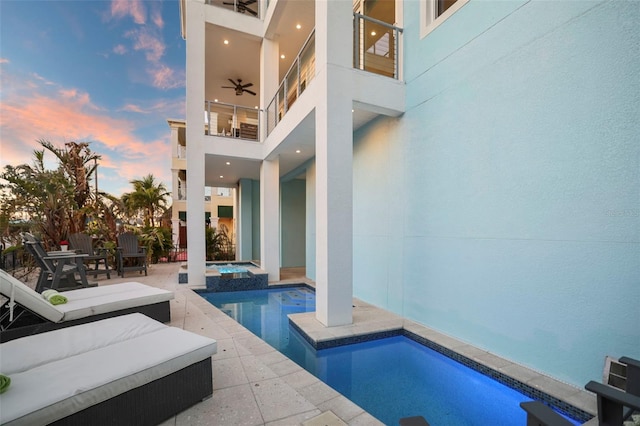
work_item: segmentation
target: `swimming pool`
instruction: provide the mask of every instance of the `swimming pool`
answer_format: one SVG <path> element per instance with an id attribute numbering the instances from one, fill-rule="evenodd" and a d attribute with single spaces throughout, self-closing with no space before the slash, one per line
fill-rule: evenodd
<path id="1" fill-rule="evenodd" d="M 207 300 L 294 361 L 386 424 L 397 425 L 400 418 L 422 414 L 432 425 L 526 425 L 526 416 L 519 403 L 530 398 L 488 377 L 406 337 L 400 336 L 316 351 L 289 324 L 287 314 L 313 311 L 315 307 L 315 293 L 306 287 L 289 288 L 223 293 L 199 293 Z"/>

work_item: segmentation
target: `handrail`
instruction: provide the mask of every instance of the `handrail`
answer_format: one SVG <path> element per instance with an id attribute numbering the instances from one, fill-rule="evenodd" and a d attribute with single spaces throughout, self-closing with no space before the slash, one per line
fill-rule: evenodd
<path id="1" fill-rule="evenodd" d="M 205 101 L 205 134 L 215 136 L 220 136 L 260 141 L 260 116 L 262 111 L 259 109 L 221 102 L 213 101 Z M 228 121 L 220 126 L 218 120 L 219 115 L 225 117 Z"/>
<path id="2" fill-rule="evenodd" d="M 266 108 L 266 122 L 267 136 L 273 130 L 306 88 L 311 80 L 315 77 L 315 65 L 312 59 L 315 58 L 315 29 L 313 29 L 308 36 L 277 89 L 276 93 Z M 295 77 L 293 83 L 295 86 L 295 93 L 288 83 L 295 72 Z M 305 55 L 311 51 L 310 55 L 305 61 Z M 304 76 L 300 73 L 304 69 L 305 71 Z"/>
<path id="3" fill-rule="evenodd" d="M 359 69 L 394 78 L 399 79 L 399 42 L 403 29 L 389 23 L 354 12 L 353 28 L 354 32 L 354 41 L 353 64 L 354 68 Z M 369 32 L 366 27 L 372 25 L 374 30 Z"/>

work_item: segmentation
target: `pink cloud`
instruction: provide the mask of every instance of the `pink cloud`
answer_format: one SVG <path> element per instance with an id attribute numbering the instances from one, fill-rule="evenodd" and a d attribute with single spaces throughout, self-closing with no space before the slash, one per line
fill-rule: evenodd
<path id="1" fill-rule="evenodd" d="M 146 10 L 142 1 L 138 0 L 112 0 L 111 5 L 111 16 L 117 18 L 122 18 L 126 16 L 131 16 L 136 24 L 144 24 L 146 21 Z"/>
<path id="2" fill-rule="evenodd" d="M 149 112 L 144 110 L 140 107 L 141 106 L 131 104 L 127 104 L 120 110 L 128 112 L 142 113 L 145 114 Z"/>
<path id="3" fill-rule="evenodd" d="M 2 132 L 2 155 L 0 155 L 0 169 L 8 164 L 15 165 L 33 162 L 33 151 L 43 149 L 36 141 L 40 139 L 46 139 L 59 146 L 68 141 L 92 141 L 91 149 L 102 156 L 100 164 L 100 178 L 106 185 L 109 179 L 113 179 L 114 185 L 127 191 L 132 190 L 122 183 L 151 173 L 165 183 L 171 183 L 169 130 L 167 136 L 157 140 L 147 141 L 140 139 L 135 133 L 140 124 L 128 118 L 111 117 L 104 109 L 92 103 L 89 94 L 73 88 L 58 88 L 53 91 L 47 89 L 48 83 L 45 79 L 31 79 L 26 81 L 12 75 L 9 79 L 17 84 L 4 94 L 3 101 L 0 105 L 0 128 Z M 178 102 L 160 102 L 150 106 L 153 111 L 160 111 L 177 106 L 183 110 L 183 106 Z M 144 109 L 129 103 L 129 111 Z M 105 190 L 119 196 L 121 192 L 117 193 L 105 186 L 99 185 Z M 166 117 L 176 113 L 160 112 Z"/>
<path id="4" fill-rule="evenodd" d="M 161 3 L 159 2 L 152 2 L 151 5 L 152 5 L 151 16 L 151 21 L 160 29 L 164 27 L 164 22 L 161 13 Z"/>
<path id="5" fill-rule="evenodd" d="M 142 28 L 138 30 L 133 30 L 126 33 L 125 36 L 134 40 L 134 45 L 133 47 L 135 51 L 141 50 L 145 52 L 146 59 L 151 62 L 158 62 L 164 54 L 166 48 L 164 43 L 157 37 L 145 28 Z"/>
<path id="6" fill-rule="evenodd" d="M 147 71 L 151 77 L 153 82 L 153 86 L 162 89 L 170 89 L 184 86 L 184 75 L 180 73 L 176 73 L 174 70 L 163 64 L 159 64 L 154 67 L 150 67 Z"/>
<path id="7" fill-rule="evenodd" d="M 0 58 L 0 64 L 9 63 L 11 62 L 8 59 L 4 58 Z"/>
<path id="8" fill-rule="evenodd" d="M 116 54 L 120 55 L 124 55 L 127 51 L 127 49 L 124 45 L 120 44 L 119 44 L 113 48 L 113 52 Z"/>

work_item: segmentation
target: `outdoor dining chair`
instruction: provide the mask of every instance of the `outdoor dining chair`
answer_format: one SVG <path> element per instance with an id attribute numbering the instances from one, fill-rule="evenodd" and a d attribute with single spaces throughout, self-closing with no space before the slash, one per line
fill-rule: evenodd
<path id="1" fill-rule="evenodd" d="M 40 269 L 40 273 L 38 279 L 35 290 L 40 293 L 47 288 L 58 290 L 68 290 L 91 286 L 87 280 L 83 258 L 87 256 L 85 255 L 67 251 L 55 252 L 47 252 L 40 241 L 30 234 L 23 234 L 23 243 L 27 250 L 33 257 Z M 76 280 L 76 274 L 80 277 Z"/>
<path id="2" fill-rule="evenodd" d="M 124 278 L 125 271 L 144 271 L 146 277 L 147 275 L 147 253 L 145 247 L 140 247 L 137 236 L 130 232 L 119 234 L 118 239 L 117 255 L 118 259 L 118 275 Z"/>
<path id="3" fill-rule="evenodd" d="M 106 273 L 108 279 L 110 279 L 110 271 L 108 257 L 108 250 L 104 248 L 94 248 L 91 236 L 83 233 L 76 233 L 69 235 L 70 249 L 80 254 L 86 254 L 87 256 L 83 258 L 84 262 L 87 267 L 87 272 L 96 278 L 99 273 Z M 104 264 L 104 268 L 99 267 Z"/>

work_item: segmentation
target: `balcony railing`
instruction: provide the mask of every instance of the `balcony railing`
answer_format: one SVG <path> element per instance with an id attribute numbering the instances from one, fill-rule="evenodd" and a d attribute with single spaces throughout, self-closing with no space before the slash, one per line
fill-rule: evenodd
<path id="1" fill-rule="evenodd" d="M 209 135 L 236 138 L 255 141 L 260 141 L 260 110 L 258 109 L 211 101 L 205 101 L 205 134 Z"/>
<path id="2" fill-rule="evenodd" d="M 315 76 L 315 29 L 310 34 L 281 83 L 276 94 L 269 104 L 266 110 L 266 116 L 267 136 L 274 129 L 298 98 L 304 91 L 311 81 Z"/>
<path id="3" fill-rule="evenodd" d="M 262 17 L 261 16 L 261 4 L 263 0 L 205 0 L 205 4 L 213 5 L 227 9 L 230 9 L 239 13 L 258 18 Z"/>
<path id="4" fill-rule="evenodd" d="M 358 13 L 354 13 L 354 29 L 353 33 L 354 39 L 354 53 L 353 64 L 354 68 L 398 79 L 399 77 L 398 55 L 399 47 L 399 37 L 403 30 L 390 24 L 362 15 Z"/>

